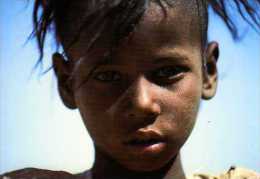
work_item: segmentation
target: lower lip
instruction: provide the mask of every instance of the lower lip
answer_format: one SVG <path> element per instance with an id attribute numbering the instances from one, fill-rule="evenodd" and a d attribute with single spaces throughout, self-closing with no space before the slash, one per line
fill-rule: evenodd
<path id="1" fill-rule="evenodd" d="M 145 144 L 141 145 L 143 144 L 135 145 L 128 145 L 129 149 L 130 147 L 131 152 L 138 154 L 157 154 L 161 152 L 165 149 L 166 145 L 166 143 L 164 142 L 156 142 L 158 143 L 149 144 Z"/>

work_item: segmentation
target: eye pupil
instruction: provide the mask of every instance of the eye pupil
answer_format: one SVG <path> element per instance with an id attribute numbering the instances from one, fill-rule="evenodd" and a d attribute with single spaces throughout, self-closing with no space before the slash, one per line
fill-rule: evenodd
<path id="1" fill-rule="evenodd" d="M 104 72 L 100 72 L 96 74 L 98 75 L 95 75 L 95 79 L 99 81 L 106 82 L 112 82 L 119 81 L 121 78 L 120 74 L 116 72 L 112 71 L 108 71 Z"/>
<path id="2" fill-rule="evenodd" d="M 181 73 L 180 72 L 179 68 L 175 67 L 174 68 L 172 67 L 165 67 L 167 68 L 163 68 L 158 71 L 157 76 L 162 78 L 163 77 L 169 77 L 179 74 L 177 73 Z"/>

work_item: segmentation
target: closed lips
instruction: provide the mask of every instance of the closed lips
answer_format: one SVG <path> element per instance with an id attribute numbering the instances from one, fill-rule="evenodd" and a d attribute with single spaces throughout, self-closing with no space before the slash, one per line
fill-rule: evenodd
<path id="1" fill-rule="evenodd" d="M 132 145 L 150 145 L 155 144 L 163 141 L 159 141 L 161 140 L 150 138 L 152 139 L 135 139 L 131 140 L 125 144 Z"/>
<path id="2" fill-rule="evenodd" d="M 154 131 L 138 131 L 134 133 L 128 140 L 124 142 L 124 144 L 129 145 L 150 145 L 162 142 L 164 142 L 164 140 L 162 136 L 158 133 Z"/>

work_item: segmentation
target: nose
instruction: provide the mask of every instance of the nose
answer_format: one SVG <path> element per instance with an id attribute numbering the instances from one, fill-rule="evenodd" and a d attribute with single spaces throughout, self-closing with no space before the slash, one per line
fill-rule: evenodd
<path id="1" fill-rule="evenodd" d="M 140 77 L 130 85 L 117 101 L 115 105 L 113 106 L 114 110 L 113 111 L 115 115 L 115 118 L 121 119 L 122 120 L 125 126 L 126 124 L 128 128 L 131 126 L 135 128 L 145 127 L 151 124 L 155 121 L 157 116 L 161 114 L 161 108 L 159 103 L 158 102 L 157 98 L 158 94 L 156 92 L 156 86 L 155 86 L 144 77 Z"/>
<path id="2" fill-rule="evenodd" d="M 143 77 L 139 79 L 138 79 L 135 84 L 131 87 L 132 95 L 130 94 L 128 104 L 129 102 L 129 110 L 125 113 L 130 117 L 144 118 L 147 117 L 154 117 L 160 114 L 161 111 L 158 103 L 156 103 L 156 95 L 152 88 L 154 88 L 152 84 L 147 80 Z"/>

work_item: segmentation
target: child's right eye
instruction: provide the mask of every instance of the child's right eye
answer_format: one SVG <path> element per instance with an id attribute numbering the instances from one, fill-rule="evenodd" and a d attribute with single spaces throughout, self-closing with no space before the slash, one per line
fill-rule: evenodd
<path id="1" fill-rule="evenodd" d="M 122 79 L 122 75 L 118 72 L 114 71 L 104 71 L 102 72 L 96 72 L 94 75 L 94 79 L 101 82 L 117 82 L 121 80 Z"/>

